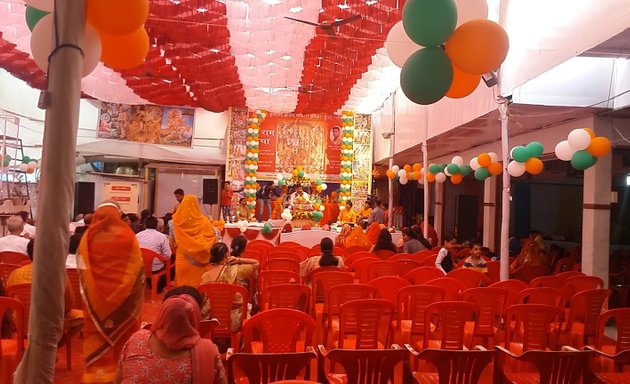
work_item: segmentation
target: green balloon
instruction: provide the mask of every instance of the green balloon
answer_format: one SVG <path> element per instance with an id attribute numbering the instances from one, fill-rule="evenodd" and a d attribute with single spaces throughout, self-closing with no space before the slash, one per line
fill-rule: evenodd
<path id="1" fill-rule="evenodd" d="M 543 145 L 539 142 L 535 141 L 530 143 L 526 146 L 526 147 L 532 157 L 538 157 L 542 155 L 544 151 Z"/>
<path id="2" fill-rule="evenodd" d="M 449 164 L 446 168 L 447 171 L 451 174 L 455 174 L 460 173 L 460 167 L 456 164 Z"/>
<path id="3" fill-rule="evenodd" d="M 486 178 L 490 176 L 490 173 L 486 167 L 481 167 L 476 170 L 475 171 L 474 176 L 476 180 L 482 181 L 486 179 Z"/>
<path id="4" fill-rule="evenodd" d="M 442 99 L 451 86 L 453 79 L 453 69 L 449 58 L 441 48 L 425 48 L 417 51 L 410 56 L 403 66 L 400 76 L 401 87 L 405 95 L 412 101 L 417 104 L 426 105 L 432 104 Z"/>
<path id="5" fill-rule="evenodd" d="M 285 180 L 283 179 L 281 180 L 279 180 L 278 183 L 279 186 L 284 186 L 285 184 Z"/>
<path id="6" fill-rule="evenodd" d="M 471 173 L 472 169 L 469 165 L 465 164 L 459 167 L 459 171 L 463 176 L 467 176 Z"/>
<path id="7" fill-rule="evenodd" d="M 445 163 L 443 163 L 439 165 L 440 169 L 440 172 L 444 172 L 447 166 L 447 164 Z"/>
<path id="8" fill-rule="evenodd" d="M 429 167 L 429 172 L 433 174 L 436 174 L 440 172 L 440 166 L 436 164 L 430 164 Z"/>
<path id="9" fill-rule="evenodd" d="M 22 163 L 28 164 L 31 160 L 32 159 L 28 156 L 23 156 L 22 161 Z"/>
<path id="10" fill-rule="evenodd" d="M 9 166 L 9 163 L 10 165 L 12 159 L 11 158 L 10 156 L 6 155 L 3 159 L 3 166 Z"/>
<path id="11" fill-rule="evenodd" d="M 445 43 L 455 29 L 457 22 L 457 8 L 454 0 L 407 0 L 403 9 L 402 21 L 404 29 L 411 40 L 424 47 L 437 47 Z"/>
<path id="12" fill-rule="evenodd" d="M 318 186 L 322 184 L 322 180 L 321 179 L 317 179 L 316 181 L 316 185 L 318 185 Z"/>
<path id="13" fill-rule="evenodd" d="M 25 15 L 27 25 L 30 31 L 32 31 L 37 23 L 45 16 L 51 13 L 49 12 L 43 11 L 33 7 L 27 5 Z"/>
<path id="14" fill-rule="evenodd" d="M 298 177 L 304 177 L 305 174 L 304 171 L 300 171 L 298 174 Z"/>
<path id="15" fill-rule="evenodd" d="M 528 159 L 532 157 L 532 155 L 530 152 L 526 147 L 522 146 L 518 146 L 513 149 L 512 154 L 513 159 L 518 162 L 523 163 L 527 161 Z"/>
<path id="16" fill-rule="evenodd" d="M 575 169 L 580 170 L 585 170 L 589 168 L 595 164 L 597 160 L 597 158 L 591 155 L 588 151 L 584 150 L 580 150 L 573 155 L 571 159 L 571 164 Z"/>

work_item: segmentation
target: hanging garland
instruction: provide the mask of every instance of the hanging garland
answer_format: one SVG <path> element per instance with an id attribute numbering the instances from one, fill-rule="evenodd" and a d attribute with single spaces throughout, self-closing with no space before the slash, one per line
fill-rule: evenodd
<path id="1" fill-rule="evenodd" d="M 340 179 L 341 180 L 339 196 L 340 209 L 345 208 L 346 202 L 351 200 L 351 191 L 353 175 L 352 174 L 352 165 L 354 154 L 353 144 L 354 138 L 354 113 L 349 111 L 342 111 L 342 142 L 341 146 Z"/>
<path id="2" fill-rule="evenodd" d="M 267 116 L 267 112 L 259 109 L 252 113 L 250 115 L 247 126 L 247 137 L 246 142 L 247 152 L 245 162 L 245 177 L 244 188 L 245 196 L 247 200 L 247 204 L 250 209 L 254 209 L 256 205 L 256 193 L 259 186 L 257 183 L 257 174 L 259 154 L 259 132 L 261 124 L 262 124 Z"/>
<path id="3" fill-rule="evenodd" d="M 403 185 L 407 184 L 411 180 L 415 180 L 422 184 L 423 180 L 423 169 L 422 164 L 418 163 L 414 163 L 413 165 L 405 164 L 402 169 L 397 165 L 393 165 L 392 168 L 387 170 L 386 174 L 388 178 L 399 182 Z"/>
<path id="4" fill-rule="evenodd" d="M 444 174 L 450 177 L 451 183 L 456 185 L 461 183 L 464 177 L 469 175 L 472 170 L 470 166 L 464 163 L 463 157 L 458 156 L 454 156 L 451 160 L 451 164 L 448 164 L 444 170 Z"/>
<path id="5" fill-rule="evenodd" d="M 481 153 L 479 156 L 472 158 L 469 164 L 472 170 L 474 170 L 474 175 L 475 179 L 479 181 L 483 181 L 487 178 L 493 176 L 498 176 L 503 172 L 503 168 L 502 164 L 498 162 L 498 155 L 492 151 L 487 153 Z"/>

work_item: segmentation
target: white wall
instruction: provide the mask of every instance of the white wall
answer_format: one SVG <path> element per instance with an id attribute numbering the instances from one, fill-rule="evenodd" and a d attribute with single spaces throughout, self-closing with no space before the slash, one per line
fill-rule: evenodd
<path id="1" fill-rule="evenodd" d="M 203 179 L 217 179 L 216 176 L 178 172 L 168 172 L 159 170 L 157 174 L 155 197 L 155 215 L 160 217 L 169 212 L 172 212 L 176 202 L 173 192 L 178 188 L 182 188 L 186 194 L 192 194 L 198 197 L 201 204 L 201 199 L 203 195 Z M 206 215 L 211 216 L 217 220 L 219 216 L 219 204 L 211 206 L 209 205 L 201 205 Z"/>

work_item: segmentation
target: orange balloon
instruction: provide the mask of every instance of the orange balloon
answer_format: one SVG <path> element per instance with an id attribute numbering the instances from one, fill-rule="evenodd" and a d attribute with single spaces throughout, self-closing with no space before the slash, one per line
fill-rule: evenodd
<path id="1" fill-rule="evenodd" d="M 604 156 L 608 154 L 611 150 L 611 144 L 609 140 L 604 137 L 596 137 L 591 140 L 590 145 L 586 149 L 590 154 L 596 157 Z"/>
<path id="2" fill-rule="evenodd" d="M 404 170 L 408 173 L 410 173 L 412 170 L 412 168 L 409 164 L 405 164 L 403 167 Z"/>
<path id="3" fill-rule="evenodd" d="M 114 69 L 131 69 L 141 64 L 144 60 L 149 50 L 149 38 L 146 30 L 142 27 L 137 30 L 127 35 L 120 36 L 101 33 L 102 51 L 101 61 L 106 65 Z"/>
<path id="4" fill-rule="evenodd" d="M 463 179 L 463 175 L 458 173 L 457 174 L 453 174 L 450 179 L 453 184 L 457 184 L 456 185 L 461 183 Z"/>
<path id="5" fill-rule="evenodd" d="M 142 27 L 149 15 L 149 4 L 148 0 L 87 0 L 86 9 L 87 7 L 87 19 L 99 32 L 114 35 L 127 35 Z"/>
<path id="6" fill-rule="evenodd" d="M 488 167 L 488 169 L 491 175 L 496 176 L 500 175 L 503 171 L 503 168 L 501 163 L 495 162 L 493 163 L 491 163 Z"/>
<path id="7" fill-rule="evenodd" d="M 420 163 L 414 163 L 412 167 L 413 171 L 417 171 L 419 172 L 421 170 L 422 166 Z"/>
<path id="8" fill-rule="evenodd" d="M 464 72 L 457 68 L 458 67 L 453 66 L 453 80 L 449 89 L 446 94 L 447 97 L 456 99 L 465 97 L 472 93 L 477 87 L 481 79 L 481 75 L 472 75 Z"/>
<path id="9" fill-rule="evenodd" d="M 480 166 L 485 167 L 489 167 L 492 161 L 492 160 L 489 154 L 487 153 L 483 153 L 479 155 L 477 159 Z"/>
<path id="10" fill-rule="evenodd" d="M 421 172 L 419 171 L 415 171 L 411 173 L 413 181 L 414 180 L 420 180 L 421 176 Z"/>
<path id="11" fill-rule="evenodd" d="M 590 128 L 583 128 L 584 130 L 588 132 L 591 137 L 591 139 L 595 138 L 596 136 L 595 132 Z"/>
<path id="12" fill-rule="evenodd" d="M 535 175 L 540 174 L 543 170 L 544 166 L 542 161 L 540 159 L 533 157 L 526 161 L 525 165 L 526 169 L 527 172 L 533 175 Z"/>
<path id="13" fill-rule="evenodd" d="M 500 67 L 507 55 L 509 47 L 509 39 L 507 34 L 499 24 L 489 20 L 476 19 L 467 22 L 458 27 L 453 33 L 445 45 L 445 49 L 454 66 L 465 72 L 470 74 L 481 75 L 492 71 Z"/>
<path id="14" fill-rule="evenodd" d="M 431 173 L 427 173 L 426 176 L 426 181 L 430 183 L 435 182 L 435 175 Z"/>
<path id="15" fill-rule="evenodd" d="M 395 177 L 395 172 L 390 169 L 389 168 L 386 172 L 387 177 L 390 179 L 394 179 Z"/>

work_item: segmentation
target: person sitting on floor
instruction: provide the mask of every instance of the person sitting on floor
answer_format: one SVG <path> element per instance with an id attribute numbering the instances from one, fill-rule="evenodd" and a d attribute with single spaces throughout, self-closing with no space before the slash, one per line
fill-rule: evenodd
<path id="1" fill-rule="evenodd" d="M 481 254 L 481 244 L 477 243 L 478 242 L 473 242 L 471 246 L 471 253 L 469 257 L 464 260 L 463 268 L 467 268 L 476 270 L 483 273 L 487 273 L 487 268 L 486 263 Z"/>
<path id="2" fill-rule="evenodd" d="M 227 384 L 227 377 L 216 345 L 210 340 L 201 338 L 198 330 L 201 319 L 202 296 L 192 287 L 180 286 L 170 291 L 162 304 L 156 321 L 149 330 L 139 330 L 130 337 L 123 349 L 117 372 L 116 383 L 129 383 L 148 382 L 154 380 L 171 383 L 180 382 L 199 384 Z"/>

